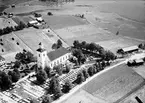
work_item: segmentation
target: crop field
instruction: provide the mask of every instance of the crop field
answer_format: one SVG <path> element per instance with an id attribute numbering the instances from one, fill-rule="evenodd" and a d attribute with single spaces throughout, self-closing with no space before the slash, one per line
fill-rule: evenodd
<path id="1" fill-rule="evenodd" d="M 74 93 L 76 94 L 72 96 L 68 99 L 62 102 L 63 103 L 96 103 L 97 100 L 97 103 L 108 103 L 105 101 L 101 100 L 94 97 L 90 94 L 83 90 L 81 90 L 79 91 L 76 93 Z"/>
<path id="2" fill-rule="evenodd" d="M 102 99 L 108 101 L 110 103 L 116 102 L 118 100 L 122 98 L 128 94 L 133 90 L 136 88 L 140 88 L 141 85 L 144 81 L 145 80 L 134 71 L 130 68 L 123 64 L 124 65 L 117 66 L 119 67 L 114 68 L 107 72 L 103 74 L 91 81 L 82 88 L 83 89 L 94 96 L 94 97 Z"/>
<path id="3" fill-rule="evenodd" d="M 87 21 L 77 17 L 64 15 L 56 16 L 58 15 L 52 16 L 45 15 L 44 17 L 43 15 L 43 18 L 48 25 L 53 29 L 59 29 L 63 28 L 68 27 L 79 25 L 82 25 L 87 24 Z"/>
<path id="4" fill-rule="evenodd" d="M 143 103 L 145 102 L 145 97 L 144 99 L 145 95 L 145 86 L 144 86 L 132 94 L 128 97 L 123 100 L 124 101 L 122 101 L 118 103 L 138 103 L 136 99 L 135 100 L 136 95 Z"/>
<path id="5" fill-rule="evenodd" d="M 39 30 L 32 28 L 28 28 L 30 29 L 25 29 L 21 31 L 15 32 L 16 36 L 20 38 L 24 43 L 25 44 L 33 51 L 34 51 L 35 54 L 36 52 L 36 51 L 39 47 L 39 45 L 37 45 L 41 42 L 42 42 L 44 46 L 47 50 L 48 51 L 52 50 L 51 49 L 51 47 L 54 42 L 54 41 L 51 40 L 46 34 Z"/>

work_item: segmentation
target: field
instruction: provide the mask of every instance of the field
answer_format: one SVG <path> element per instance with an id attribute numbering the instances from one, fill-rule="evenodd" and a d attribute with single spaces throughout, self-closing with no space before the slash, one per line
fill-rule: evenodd
<path id="1" fill-rule="evenodd" d="M 132 39 L 132 38 L 131 38 L 122 37 L 118 38 L 110 40 L 97 42 L 95 43 L 98 44 L 107 49 L 108 50 L 113 51 L 111 52 L 116 53 L 117 50 L 122 48 L 132 46 L 141 44 L 140 43 L 140 41 Z"/>
<path id="2" fill-rule="evenodd" d="M 6 28 L 7 27 L 11 27 L 12 26 L 13 27 L 18 25 L 10 18 L 1 18 L 0 16 L 0 29 Z"/>
<path id="3" fill-rule="evenodd" d="M 77 93 L 74 93 L 76 94 L 72 96 L 68 99 L 61 103 L 96 103 L 97 100 L 97 103 L 107 103 L 107 102 L 100 99 L 98 99 L 94 97 L 90 94 L 83 90 L 78 91 Z"/>
<path id="4" fill-rule="evenodd" d="M 50 40 L 48 36 L 40 30 L 32 28 L 28 28 L 30 29 L 25 29 L 21 31 L 15 32 L 16 36 L 20 38 L 24 43 L 25 44 L 34 52 L 35 55 L 36 53 L 36 51 L 39 47 L 38 43 L 39 44 L 41 42 L 42 42 L 44 46 L 47 50 L 48 51 L 52 50 L 51 49 L 52 43 L 54 43 L 54 42 Z"/>
<path id="5" fill-rule="evenodd" d="M 59 29 L 67 27 L 75 26 L 78 25 L 82 25 L 87 24 L 87 21 L 77 17 L 65 15 L 58 15 L 52 16 L 44 15 L 43 18 L 48 25 L 53 29 Z"/>
<path id="6" fill-rule="evenodd" d="M 121 100 L 121 98 L 124 98 L 127 94 L 128 96 L 130 92 L 136 88 L 140 88 L 141 85 L 144 81 L 144 79 L 136 73 L 130 68 L 125 65 L 121 65 L 117 67 L 112 69 L 109 71 L 103 74 L 86 84 L 82 89 L 93 95 L 94 97 L 102 99 L 108 101 L 110 103 L 116 102 L 117 100 Z"/>
<path id="7" fill-rule="evenodd" d="M 133 94 L 122 101 L 118 103 L 138 103 L 136 99 L 135 100 L 136 95 L 143 103 L 145 102 L 145 86 L 142 87 L 142 88 L 135 92 Z"/>
<path id="8" fill-rule="evenodd" d="M 48 8 L 47 7 L 39 5 L 32 6 L 26 5 L 28 6 L 18 6 L 14 8 L 8 8 L 4 10 L 4 11 L 8 13 L 19 14 L 23 14 L 32 12 L 40 10 L 44 10 Z"/>

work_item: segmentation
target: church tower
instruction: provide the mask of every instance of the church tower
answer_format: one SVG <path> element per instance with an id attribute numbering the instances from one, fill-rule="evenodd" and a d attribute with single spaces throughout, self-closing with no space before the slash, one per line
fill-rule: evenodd
<path id="1" fill-rule="evenodd" d="M 39 48 L 37 50 L 37 62 L 38 68 L 42 67 L 42 69 L 44 69 L 46 61 L 47 56 L 47 52 L 44 48 L 43 44 L 40 42 L 39 44 Z"/>

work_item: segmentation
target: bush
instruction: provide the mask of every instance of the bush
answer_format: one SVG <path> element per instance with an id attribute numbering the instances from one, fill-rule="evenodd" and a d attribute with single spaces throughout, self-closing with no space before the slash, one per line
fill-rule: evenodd
<path id="1" fill-rule="evenodd" d="M 47 15 L 51 16 L 54 15 L 50 12 L 48 12 Z"/>
<path id="2" fill-rule="evenodd" d="M 70 82 L 68 81 L 70 80 L 66 81 L 64 85 L 63 86 L 62 92 L 64 93 L 68 93 L 72 88 L 72 83 Z"/>

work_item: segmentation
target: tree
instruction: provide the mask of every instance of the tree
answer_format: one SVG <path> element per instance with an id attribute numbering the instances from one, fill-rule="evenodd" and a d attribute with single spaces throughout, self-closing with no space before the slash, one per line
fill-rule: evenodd
<path id="1" fill-rule="evenodd" d="M 53 94 L 59 92 L 60 92 L 60 85 L 57 77 L 52 77 L 49 83 L 49 89 L 48 87 L 47 91 L 49 94 Z"/>
<path id="2" fill-rule="evenodd" d="M 72 84 L 68 79 L 68 82 L 67 80 L 63 86 L 63 90 L 62 88 L 63 93 L 68 93 L 72 88 Z"/>
<path id="3" fill-rule="evenodd" d="M 14 69 L 13 71 L 9 71 L 8 74 L 11 78 L 12 82 L 17 82 L 20 78 L 20 71 L 19 73 L 18 69 Z"/>
<path id="4" fill-rule="evenodd" d="M 79 64 L 81 64 L 81 62 L 84 62 L 83 58 L 84 60 L 83 55 L 83 54 L 81 50 L 79 49 L 75 49 L 72 51 L 72 55 L 76 57 L 78 61 Z"/>
<path id="5" fill-rule="evenodd" d="M 16 54 L 15 59 L 23 64 L 27 64 L 35 61 L 34 55 L 30 52 L 28 51 L 25 52 L 24 50 L 21 54 L 21 52 Z"/>
<path id="6" fill-rule="evenodd" d="M 55 42 L 52 46 L 52 49 L 57 49 L 57 44 Z"/>
<path id="7" fill-rule="evenodd" d="M 45 68 L 44 69 L 47 75 L 47 77 L 50 77 L 51 75 L 50 71 L 51 73 L 51 68 L 49 66 L 45 66 Z"/>
<path id="8" fill-rule="evenodd" d="M 57 42 L 57 49 L 61 47 L 62 47 L 62 43 L 60 39 L 58 39 Z"/>
<path id="9" fill-rule="evenodd" d="M 52 100 L 50 96 L 48 95 L 44 95 L 43 98 L 42 103 L 52 103 Z"/>
<path id="10" fill-rule="evenodd" d="M 65 69 L 63 69 L 63 73 L 69 73 L 71 68 L 69 65 L 66 65 Z"/>
<path id="11" fill-rule="evenodd" d="M 94 72 L 93 67 L 92 66 L 88 68 L 88 72 L 89 76 L 93 76 Z"/>
<path id="12" fill-rule="evenodd" d="M 76 83 L 79 84 L 80 84 L 85 81 L 85 79 L 82 72 L 77 75 Z"/>
<path id="13" fill-rule="evenodd" d="M 53 15 L 52 12 L 48 12 L 47 15 L 52 16 Z"/>
<path id="14" fill-rule="evenodd" d="M 115 60 L 116 58 L 116 56 L 110 51 L 105 51 L 105 55 L 104 53 L 105 57 L 104 55 L 105 58 L 104 59 L 108 61 L 111 60 Z"/>
<path id="15" fill-rule="evenodd" d="M 57 65 L 59 66 L 55 66 L 54 65 L 53 70 L 55 70 L 57 74 L 62 75 L 63 70 L 62 69 L 61 65 Z"/>
<path id="16" fill-rule="evenodd" d="M 20 68 L 21 64 L 21 62 L 19 61 L 15 61 L 13 68 Z"/>
<path id="17" fill-rule="evenodd" d="M 85 79 L 87 79 L 89 76 L 88 72 L 85 70 L 82 71 L 82 72 Z"/>
<path id="18" fill-rule="evenodd" d="M 5 72 L 0 71 L 0 82 L 1 86 L 0 84 L 1 90 L 5 90 L 10 88 L 12 86 L 12 82 L 10 76 L 9 78 L 9 74 L 8 76 Z"/>
<path id="19" fill-rule="evenodd" d="M 46 80 L 47 79 L 47 75 L 45 71 L 44 70 L 40 70 L 36 73 L 36 77 L 39 84 L 43 84 Z"/>
<path id="20" fill-rule="evenodd" d="M 74 48 L 80 48 L 80 44 L 78 40 L 75 40 L 73 43 Z"/>

